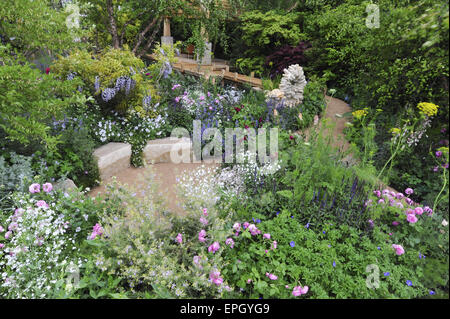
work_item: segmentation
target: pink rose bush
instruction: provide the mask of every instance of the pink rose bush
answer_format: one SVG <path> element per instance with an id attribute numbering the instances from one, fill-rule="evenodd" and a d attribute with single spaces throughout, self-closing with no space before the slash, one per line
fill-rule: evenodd
<path id="1" fill-rule="evenodd" d="M 372 207 L 372 208 L 377 207 L 382 209 L 382 215 L 386 210 L 387 206 L 396 208 L 402 211 L 408 224 L 414 224 L 420 221 L 418 217 L 423 215 L 423 213 L 427 213 L 428 217 L 432 215 L 432 210 L 430 207 L 426 206 L 423 207 L 418 204 L 414 203 L 409 197 L 405 197 L 404 193 L 396 193 L 392 191 L 386 189 L 382 191 L 377 190 L 372 193 L 377 197 L 384 197 L 379 199 L 375 205 L 368 205 Z M 414 193 L 414 189 L 408 188 L 403 192 L 408 196 Z M 392 226 L 399 226 L 401 222 L 396 221 L 392 222 Z"/>

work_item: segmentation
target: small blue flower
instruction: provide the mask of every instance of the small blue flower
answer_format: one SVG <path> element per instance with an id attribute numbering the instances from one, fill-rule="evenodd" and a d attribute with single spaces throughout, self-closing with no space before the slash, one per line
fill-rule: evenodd
<path id="1" fill-rule="evenodd" d="M 381 247 L 378 246 L 377 249 L 380 250 L 381 250 Z"/>
<path id="2" fill-rule="evenodd" d="M 390 276 L 390 273 L 389 272 L 385 272 L 384 275 L 384 276 L 388 277 L 386 276 Z"/>
<path id="3" fill-rule="evenodd" d="M 292 214 L 291 216 L 292 220 L 294 217 Z"/>
<path id="4" fill-rule="evenodd" d="M 309 229 L 309 224 L 310 226 L 309 222 L 304 226 L 308 229 Z"/>
<path id="5" fill-rule="evenodd" d="M 293 241 L 291 241 L 290 244 L 291 247 L 295 247 L 295 242 Z"/>
<path id="6" fill-rule="evenodd" d="M 412 281 L 411 280 L 407 280 L 406 283 L 408 286 L 412 286 Z"/>
<path id="7" fill-rule="evenodd" d="M 323 231 L 323 234 L 326 234 L 326 231 Z"/>
<path id="8" fill-rule="evenodd" d="M 260 219 L 256 219 L 256 223 L 261 223 L 261 220 Z"/>
<path id="9" fill-rule="evenodd" d="M 331 248 L 331 245 L 329 243 L 328 247 Z"/>
<path id="10" fill-rule="evenodd" d="M 336 267 L 336 263 L 337 262 L 333 261 L 333 267 Z"/>
<path id="11" fill-rule="evenodd" d="M 276 213 L 276 215 L 277 217 L 280 213 L 278 210 Z"/>
<path id="12" fill-rule="evenodd" d="M 429 293 L 430 295 L 434 295 L 436 293 L 432 290 L 430 290 Z"/>

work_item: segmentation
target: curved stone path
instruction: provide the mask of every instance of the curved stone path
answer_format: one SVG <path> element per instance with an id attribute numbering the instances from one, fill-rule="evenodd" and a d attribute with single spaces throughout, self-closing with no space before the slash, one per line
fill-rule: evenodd
<path id="1" fill-rule="evenodd" d="M 153 174 L 155 174 L 155 181 L 158 185 L 160 192 L 166 200 L 167 208 L 180 214 L 185 213 L 179 204 L 179 200 L 177 194 L 177 177 L 184 171 L 194 171 L 202 165 L 209 166 L 218 166 L 218 164 L 185 164 L 160 163 L 147 166 L 151 168 Z M 324 117 L 336 123 L 333 134 L 335 138 L 336 145 L 345 149 L 349 148 L 349 143 L 345 140 L 343 132 L 347 119 L 336 117 L 336 114 L 341 115 L 351 111 L 350 106 L 343 101 L 332 97 L 326 96 L 327 108 Z M 130 167 L 120 172 L 115 175 L 118 182 L 134 187 L 135 190 L 143 189 L 146 187 L 144 183 L 143 176 L 147 168 L 140 168 Z M 99 186 L 91 190 L 90 195 L 95 196 L 105 192 L 105 185 L 112 180 L 108 178 Z M 308 131 L 305 131 L 306 135 L 308 135 Z M 139 191 L 136 195 L 139 196 Z"/>

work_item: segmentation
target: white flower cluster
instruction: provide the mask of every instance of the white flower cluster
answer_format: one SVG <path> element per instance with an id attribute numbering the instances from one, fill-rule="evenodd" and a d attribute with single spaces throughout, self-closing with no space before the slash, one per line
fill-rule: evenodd
<path id="1" fill-rule="evenodd" d="M 28 202 L 22 201 L 24 209 L 18 208 L 15 213 L 6 219 L 8 226 L 9 233 L 7 241 L 4 247 L 0 252 L 0 267 L 2 282 L 0 292 L 0 297 L 17 298 L 45 298 L 51 297 L 52 289 L 57 280 L 61 279 L 68 266 L 73 265 L 82 266 L 82 260 L 70 260 L 67 254 L 74 255 L 78 252 L 74 239 L 65 235 L 68 224 L 64 219 L 64 215 L 59 215 L 53 210 L 54 204 L 49 207 L 37 207 L 37 201 L 32 199 Z"/>
<path id="2" fill-rule="evenodd" d="M 155 118 L 147 117 L 139 118 L 139 124 L 134 124 L 135 121 L 131 121 L 124 117 L 119 116 L 115 114 L 117 120 L 114 121 L 110 119 L 101 119 L 93 129 L 94 135 L 103 143 L 110 141 L 115 141 L 120 142 L 129 140 L 137 132 L 145 132 L 147 135 L 154 131 L 157 136 L 162 135 L 162 128 L 166 122 L 165 117 L 159 115 Z M 125 130 L 121 128 L 125 126 Z"/>
<path id="3" fill-rule="evenodd" d="M 409 137 L 407 138 L 406 142 L 408 146 L 409 147 L 413 146 L 411 145 L 417 146 L 417 145 L 425 132 L 426 132 L 427 128 L 431 126 L 431 121 L 427 116 L 426 119 L 423 120 L 417 130 L 418 131 L 412 132 L 411 132 Z"/>
<path id="4" fill-rule="evenodd" d="M 239 164 L 221 169 L 217 167 L 207 167 L 203 165 L 194 171 L 184 171 L 177 180 L 180 190 L 182 196 L 186 199 L 185 203 L 191 207 L 211 207 L 217 203 L 221 198 L 228 198 L 233 197 L 245 200 L 246 183 L 262 183 L 264 176 L 270 175 L 280 169 L 279 162 L 270 162 L 260 166 L 256 161 L 251 160 L 250 153 L 246 152 L 243 156 L 247 159 L 245 163 Z"/>
<path id="5" fill-rule="evenodd" d="M 303 102 L 303 95 L 304 89 L 307 83 L 304 74 L 303 69 L 298 64 L 290 65 L 287 69 L 284 69 L 284 73 L 280 83 L 280 89 L 284 94 L 284 101 L 286 106 L 293 107 Z"/>
<path id="6" fill-rule="evenodd" d="M 231 104 L 236 104 L 240 103 L 245 92 L 245 89 L 244 91 L 236 89 L 235 87 L 230 87 L 226 88 L 222 96 L 224 98 Z"/>

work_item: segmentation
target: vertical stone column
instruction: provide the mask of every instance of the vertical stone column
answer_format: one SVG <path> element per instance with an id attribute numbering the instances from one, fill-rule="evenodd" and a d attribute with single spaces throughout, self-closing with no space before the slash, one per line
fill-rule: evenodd
<path id="1" fill-rule="evenodd" d="M 170 25 L 170 21 L 168 17 L 165 17 L 164 20 L 164 24 L 163 35 L 161 38 L 161 44 L 168 45 L 172 47 L 173 47 L 173 37 L 171 36 Z"/>
<path id="2" fill-rule="evenodd" d="M 201 62 L 198 58 L 196 61 L 202 65 L 211 65 L 212 63 L 211 52 L 212 54 L 212 43 L 208 42 L 205 42 L 206 47 L 205 48 L 204 54 L 201 60 Z"/>

